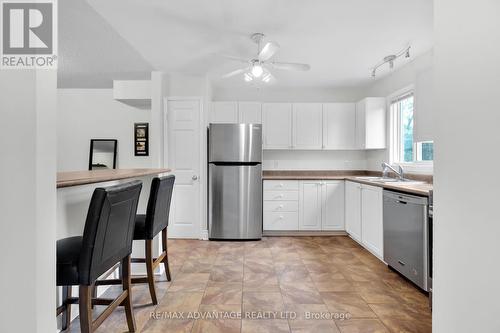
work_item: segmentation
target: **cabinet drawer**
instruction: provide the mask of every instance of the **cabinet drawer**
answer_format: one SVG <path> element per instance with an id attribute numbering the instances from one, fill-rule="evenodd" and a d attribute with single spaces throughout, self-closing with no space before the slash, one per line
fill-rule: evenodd
<path id="1" fill-rule="evenodd" d="M 298 190 L 299 188 L 299 182 L 295 180 L 265 180 L 264 183 L 264 190 Z"/>
<path id="2" fill-rule="evenodd" d="M 298 230 L 298 212 L 264 212 L 263 219 L 263 230 Z"/>
<path id="3" fill-rule="evenodd" d="M 264 201 L 264 211 L 267 212 L 297 212 L 298 210 L 298 202 L 296 201 Z"/>
<path id="4" fill-rule="evenodd" d="M 298 201 L 298 191 L 279 191 L 267 190 L 269 191 L 264 191 L 263 198 L 264 196 L 264 201 Z"/>

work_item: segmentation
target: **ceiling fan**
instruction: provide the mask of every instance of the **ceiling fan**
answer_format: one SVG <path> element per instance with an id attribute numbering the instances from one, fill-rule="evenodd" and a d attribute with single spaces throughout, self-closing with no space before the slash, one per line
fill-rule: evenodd
<path id="1" fill-rule="evenodd" d="M 253 33 L 250 38 L 257 44 L 257 56 L 254 58 L 249 60 L 227 55 L 221 55 L 225 58 L 247 64 L 246 67 L 232 71 L 222 76 L 222 78 L 227 78 L 242 74 L 246 82 L 257 81 L 261 81 L 265 83 L 271 82 L 275 80 L 269 69 L 271 68 L 280 70 L 297 71 L 306 71 L 310 70 L 310 65 L 298 63 L 278 62 L 272 60 L 273 56 L 276 54 L 280 47 L 278 43 L 273 41 L 267 42 L 261 49 L 261 43 L 264 37 L 264 33 Z"/>

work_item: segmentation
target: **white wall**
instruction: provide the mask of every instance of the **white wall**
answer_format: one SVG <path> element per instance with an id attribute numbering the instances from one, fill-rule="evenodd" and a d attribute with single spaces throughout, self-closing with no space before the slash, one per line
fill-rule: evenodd
<path id="1" fill-rule="evenodd" d="M 58 100 L 57 115 L 57 133 L 58 137 L 57 144 L 58 151 L 57 166 L 58 171 L 86 170 L 88 166 L 90 139 L 95 138 L 118 139 L 117 168 L 146 168 L 152 166 L 152 157 L 134 156 L 134 122 L 151 122 L 151 110 L 134 107 L 113 99 L 113 89 L 57 89 Z M 153 142 L 150 132 L 150 149 Z"/>
<path id="2" fill-rule="evenodd" d="M 417 83 L 427 84 L 427 77 L 419 81 L 422 76 L 432 70 L 433 62 L 433 52 L 432 50 L 416 58 L 404 66 L 387 76 L 376 81 L 365 89 L 366 96 L 375 97 L 387 97 L 396 92 L 409 86 L 413 85 L 416 89 L 415 94 L 418 94 L 419 89 L 416 87 Z M 367 151 L 367 168 L 370 170 L 381 171 L 381 162 L 389 161 L 389 149 L 383 150 Z M 425 88 L 425 99 L 423 103 L 427 107 L 420 109 L 415 103 L 415 122 L 416 124 L 419 112 L 424 112 L 431 109 L 427 106 L 433 102 L 427 101 L 432 98 L 427 92 L 429 90 Z M 422 122 L 423 126 L 428 126 L 430 115 L 426 114 L 419 119 L 426 119 Z M 390 130 L 390 113 L 387 107 L 387 124 L 386 128 Z M 386 141 L 389 145 L 390 140 L 388 131 Z M 425 129 L 421 129 L 421 133 L 429 133 Z M 411 172 L 420 172 L 416 169 L 412 169 Z M 429 170 L 419 171 L 425 173 L 429 173 Z M 416 128 L 419 125 L 415 124 Z"/>
<path id="3" fill-rule="evenodd" d="M 433 332 L 439 333 L 500 332 L 500 304 L 498 300 L 500 293 L 499 275 L 500 233 L 499 200 L 500 177 L 494 176 L 500 163 L 499 149 L 500 139 L 500 113 L 498 99 L 500 88 L 500 21 L 498 17 L 500 10 L 500 2 L 493 0 L 459 1 L 452 0 L 434 1 L 435 29 L 435 92 L 437 107 L 435 122 L 435 147 L 436 151 L 434 183 L 435 194 L 434 287 Z M 487 169 L 476 170 L 477 163 L 487 161 Z"/>
<path id="4" fill-rule="evenodd" d="M 0 211 L 2 215 L 0 226 L 0 246 L 2 274 L 0 274 L 0 332 L 56 332 L 55 310 L 56 306 L 55 255 L 56 201 L 55 180 L 56 164 L 55 126 L 56 104 L 56 71 L 3 70 L 0 75 L 0 108 L 2 129 L 0 133 L 1 146 L 0 151 Z"/>

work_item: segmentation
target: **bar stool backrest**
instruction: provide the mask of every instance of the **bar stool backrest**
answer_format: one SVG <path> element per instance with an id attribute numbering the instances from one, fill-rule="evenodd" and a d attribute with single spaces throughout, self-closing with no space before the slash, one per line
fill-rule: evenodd
<path id="1" fill-rule="evenodd" d="M 80 255 L 79 268 L 80 284 L 90 285 L 100 276 L 132 252 L 132 245 L 137 206 L 142 186 L 142 182 L 138 180 L 118 185 L 104 188 L 96 188 L 91 199 L 84 230 L 82 245 L 82 251 Z"/>
<path id="2" fill-rule="evenodd" d="M 174 174 L 162 177 L 155 177 L 152 181 L 150 194 L 146 213 L 145 228 L 147 238 L 152 239 L 160 232 L 168 226 L 169 213 L 170 209 L 172 195 L 175 179 Z"/>

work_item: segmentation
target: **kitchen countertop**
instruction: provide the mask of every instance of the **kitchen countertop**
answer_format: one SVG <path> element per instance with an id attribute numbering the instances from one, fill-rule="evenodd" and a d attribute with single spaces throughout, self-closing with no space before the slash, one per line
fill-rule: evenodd
<path id="1" fill-rule="evenodd" d="M 96 183 L 117 180 L 139 177 L 150 175 L 155 175 L 170 172 L 172 169 L 160 168 L 154 169 L 114 169 L 92 170 L 79 171 L 61 172 L 57 172 L 57 188 L 61 188 Z"/>
<path id="2" fill-rule="evenodd" d="M 368 185 L 382 187 L 389 190 L 393 190 L 411 194 L 426 196 L 429 196 L 429 191 L 433 189 L 432 176 L 423 175 L 407 174 L 406 176 L 411 179 L 423 181 L 426 183 L 418 184 L 395 184 L 375 182 L 369 180 L 356 178 L 356 177 L 377 176 L 381 176 L 381 172 L 361 170 L 282 170 L 267 170 L 263 172 L 263 180 L 314 180 L 318 179 L 323 180 L 348 180 Z"/>

